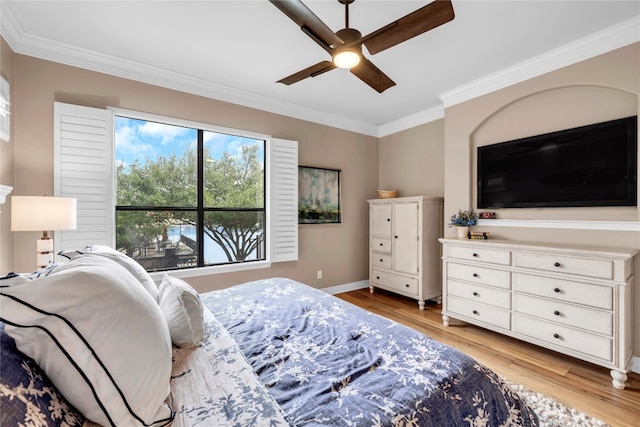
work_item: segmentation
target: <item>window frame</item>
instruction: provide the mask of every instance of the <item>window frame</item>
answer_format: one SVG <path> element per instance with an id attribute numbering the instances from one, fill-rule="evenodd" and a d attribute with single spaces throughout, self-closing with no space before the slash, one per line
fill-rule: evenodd
<path id="1" fill-rule="evenodd" d="M 147 206 L 117 205 L 118 195 L 117 177 L 114 173 L 114 197 L 115 201 L 114 214 L 117 223 L 118 212 L 140 212 L 144 211 L 171 212 L 185 211 L 194 213 L 198 219 L 196 228 L 198 237 L 198 243 L 197 264 L 202 263 L 193 267 L 159 269 L 148 273 L 167 273 L 179 270 L 190 270 L 198 268 L 215 267 L 232 264 L 246 264 L 267 261 L 266 248 L 269 244 L 267 216 L 267 200 L 266 193 L 268 188 L 267 179 L 267 144 L 268 138 L 264 136 L 257 137 L 248 135 L 245 131 L 231 130 L 221 131 L 219 127 L 209 125 L 205 127 L 200 123 L 193 123 L 187 127 L 182 120 L 174 120 L 170 118 L 162 118 L 158 120 L 152 120 L 147 118 L 133 117 L 129 114 L 113 113 L 114 136 L 118 119 L 132 119 L 147 123 L 157 123 L 163 125 L 185 128 L 196 131 L 196 137 L 197 141 L 196 154 L 198 165 L 196 181 L 196 200 L 194 206 Z M 262 207 L 243 208 L 210 206 L 204 206 L 204 177 L 203 173 L 204 161 L 202 157 L 204 144 L 204 132 L 248 138 L 262 142 L 263 157 L 262 188 Z M 241 261 L 227 261 L 214 264 L 204 264 L 204 243 L 203 218 L 209 212 L 219 212 L 221 211 L 244 212 L 261 212 L 264 218 L 262 231 L 265 241 L 264 246 L 265 250 L 264 259 Z M 115 155 L 116 147 L 116 142 L 114 137 L 114 171 L 117 159 Z"/>
<path id="2" fill-rule="evenodd" d="M 298 260 L 297 187 L 298 141 L 280 139 L 264 134 L 116 107 L 108 107 L 103 109 L 63 103 L 54 101 L 54 196 L 78 197 L 78 226 L 76 230 L 54 232 L 55 251 L 68 250 L 82 250 L 86 245 L 97 244 L 113 246 L 115 242 L 115 133 L 114 116 L 119 115 L 135 118 L 246 136 L 265 140 L 266 173 L 265 184 L 265 233 L 269 242 L 266 246 L 266 260 L 154 272 L 149 273 L 158 282 L 164 274 L 184 278 L 268 268 L 274 263 Z"/>

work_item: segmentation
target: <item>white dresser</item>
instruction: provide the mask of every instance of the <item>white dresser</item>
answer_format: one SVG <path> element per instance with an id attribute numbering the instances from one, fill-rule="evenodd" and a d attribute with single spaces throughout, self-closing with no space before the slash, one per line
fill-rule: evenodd
<path id="1" fill-rule="evenodd" d="M 633 353 L 632 307 L 633 285 L 633 258 L 638 250 L 632 249 L 545 244 L 499 240 L 476 240 L 440 239 L 443 245 L 443 323 L 448 326 L 452 317 L 587 361 L 610 368 L 614 387 L 624 389 Z"/>
<path id="2" fill-rule="evenodd" d="M 440 260 L 441 246 L 438 240 L 443 234 L 443 198 L 435 197 L 417 196 L 386 199 L 376 199 L 368 200 L 370 207 L 369 265 L 370 291 L 377 287 L 401 294 L 418 300 L 419 308 L 424 309 L 425 300 L 442 297 Z"/>

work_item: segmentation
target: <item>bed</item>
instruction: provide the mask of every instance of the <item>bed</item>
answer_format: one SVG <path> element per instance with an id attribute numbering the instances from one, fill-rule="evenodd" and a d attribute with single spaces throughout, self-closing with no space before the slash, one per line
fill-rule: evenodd
<path id="1" fill-rule="evenodd" d="M 0 328 L 1 338 L 0 425 L 49 426 L 135 425 L 206 426 L 538 426 L 538 418 L 531 408 L 494 372 L 464 354 L 414 330 L 350 304 L 324 292 L 286 278 L 273 278 L 240 284 L 224 290 L 198 294 L 182 280 L 166 275 L 158 287 L 136 263 L 107 247 L 87 247 L 68 261 L 28 275 L 12 274 L 0 278 Z"/>

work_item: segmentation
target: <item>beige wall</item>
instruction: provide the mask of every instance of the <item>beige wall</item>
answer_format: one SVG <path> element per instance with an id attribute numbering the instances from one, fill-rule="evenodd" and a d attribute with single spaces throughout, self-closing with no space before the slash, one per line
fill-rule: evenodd
<path id="1" fill-rule="evenodd" d="M 299 261 L 275 264 L 269 269 L 260 269 L 247 272 L 187 278 L 199 291 L 217 289 L 245 281 L 274 276 L 286 276 L 320 288 L 360 281 L 368 279 L 368 207 L 365 199 L 375 197 L 378 177 L 378 139 L 372 137 L 154 86 L 72 67 L 19 54 L 14 54 L 14 91 L 17 101 L 14 115 L 15 135 L 14 142 L 15 194 L 24 195 L 53 194 L 53 101 L 103 108 L 110 106 L 174 117 L 267 134 L 275 137 L 299 141 L 299 164 L 343 170 L 341 177 L 343 210 L 342 223 L 329 225 L 304 225 L 299 227 Z M 12 267 L 3 266 L 3 270 L 32 271 L 35 265 L 35 243 L 39 233 L 25 233 L 15 234 L 15 261 Z M 323 279 L 318 280 L 315 273 L 323 269 Z M 2 234 L 11 233 L 3 223 Z"/>
<path id="2" fill-rule="evenodd" d="M 10 195 L 4 205 L 0 205 L 0 274 L 4 274 L 13 269 L 14 259 L 14 237 L 10 230 Z M 0 140 L 0 184 L 12 187 L 14 186 L 13 149 L 14 145 L 14 114 L 10 115 L 10 130 L 11 134 L 10 141 Z M 10 108 L 13 113 L 16 103 L 14 85 L 14 54 L 3 38 L 0 36 L 0 74 L 9 82 L 11 103 L 13 104 Z"/>
<path id="3" fill-rule="evenodd" d="M 420 195 L 444 197 L 444 120 L 437 120 L 416 127 L 381 138 L 379 146 L 379 189 L 386 190 L 398 190 L 400 196 L 416 196 Z"/>
<path id="4" fill-rule="evenodd" d="M 444 171 L 442 176 L 430 176 L 428 171 L 413 171 L 421 179 L 430 179 L 442 185 L 445 199 L 445 221 L 460 208 L 476 208 L 475 183 L 475 151 L 477 146 L 638 114 L 640 107 L 640 42 L 588 60 L 447 108 L 445 112 L 443 137 L 442 141 L 431 140 L 434 135 L 431 129 L 425 125 L 381 139 L 379 185 L 390 183 L 399 188 L 413 188 L 413 177 L 399 165 L 416 163 L 415 154 L 410 147 L 419 150 L 425 140 L 429 140 L 436 156 L 444 149 Z M 623 231 L 567 230 L 535 228 L 493 227 L 482 226 L 482 231 L 491 231 L 492 237 L 517 240 L 629 247 L 640 248 L 640 233 Z M 498 218 L 519 219 L 630 221 L 640 221 L 640 210 L 635 207 L 596 208 L 497 209 Z M 640 314 L 634 319 L 635 355 L 640 357 Z M 634 301 L 635 307 L 640 307 L 640 279 L 637 279 Z M 640 255 L 635 261 L 635 270 L 640 277 Z M 454 237 L 455 230 L 445 227 L 445 236 Z M 385 167 L 389 164 L 397 165 L 394 170 Z M 396 151 L 393 142 L 401 141 Z M 428 159 L 431 155 L 423 152 L 421 156 Z"/>
<path id="5" fill-rule="evenodd" d="M 339 225 L 300 226 L 300 261 L 277 264 L 270 269 L 187 279 L 200 290 L 204 291 L 264 277 L 284 275 L 320 288 L 367 279 L 367 198 L 375 197 L 375 189 L 398 189 L 402 195 L 433 195 L 445 197 L 445 220 L 460 208 L 475 207 L 474 153 L 477 146 L 634 114 L 640 109 L 640 44 L 637 43 L 448 108 L 443 119 L 378 139 L 298 120 L 19 55 L 7 55 L 3 43 L 2 72 L 12 67 L 14 111 L 12 147 L 2 146 L 2 179 L 14 169 L 14 194 L 34 195 L 52 192 L 52 106 L 55 101 L 98 107 L 114 106 L 248 130 L 300 141 L 300 164 L 342 169 L 343 223 Z M 518 240 L 595 244 L 640 248 L 640 233 L 632 232 L 483 227 L 495 237 Z M 618 220 L 639 221 L 640 215 L 638 208 L 598 208 L 506 209 L 497 211 L 500 218 Z M 31 271 L 37 233 L 20 233 L 15 240 L 15 264 L 10 256 L 3 256 L 0 265 L 5 272 L 8 265 L 19 271 Z M 1 254 L 6 254 L 7 235 L 12 235 L 3 213 L 0 232 L 2 237 Z M 635 354 L 640 356 L 640 316 L 635 316 Z M 640 307 L 640 291 L 635 291 L 635 307 Z M 324 271 L 324 280 L 316 280 L 316 270 Z M 13 166 L 5 160 L 15 152 Z M 634 268 L 640 273 L 640 256 Z M 453 230 L 445 228 L 447 236 L 453 236 Z M 14 63 L 6 68 L 5 61 Z"/>

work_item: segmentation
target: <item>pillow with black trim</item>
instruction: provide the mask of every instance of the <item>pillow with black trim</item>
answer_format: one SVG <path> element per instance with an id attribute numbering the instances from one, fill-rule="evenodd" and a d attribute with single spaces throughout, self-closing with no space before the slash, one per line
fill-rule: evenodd
<path id="1" fill-rule="evenodd" d="M 204 333 L 203 312 L 202 304 L 198 293 L 193 287 L 181 279 L 165 274 L 159 288 L 159 305 L 168 325 L 172 342 L 177 346 L 183 348 L 196 346 L 202 341 Z"/>
<path id="2" fill-rule="evenodd" d="M 167 426 L 173 418 L 173 411 L 164 402 L 169 394 L 172 346 L 166 322 L 158 305 L 145 289 L 138 285 L 135 277 L 121 265 L 106 257 L 78 257 L 56 268 L 55 273 L 21 284 L 0 288 L 0 320 L 6 324 L 5 331 L 15 340 L 18 350 L 35 360 L 62 395 L 88 419 L 103 426 Z"/>
<path id="3" fill-rule="evenodd" d="M 159 294 L 157 286 L 147 271 L 136 261 L 125 254 L 105 245 L 88 245 L 80 252 L 84 254 L 93 254 L 106 257 L 118 263 L 127 269 L 144 287 L 152 295 L 157 303 Z"/>
<path id="4" fill-rule="evenodd" d="M 71 260 L 83 254 L 81 251 L 77 250 L 62 250 L 57 253 L 57 255 L 58 255 L 65 258 L 69 260 Z"/>
<path id="5" fill-rule="evenodd" d="M 5 331 L 5 324 L 0 321 L 0 426 L 29 426 L 35 419 L 42 421 L 42 425 L 77 427 L 83 426 L 84 418 L 81 413 L 68 403 L 41 369 L 33 360 L 17 350 L 14 340 Z"/>

